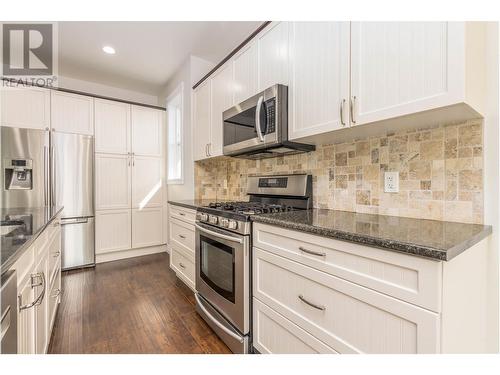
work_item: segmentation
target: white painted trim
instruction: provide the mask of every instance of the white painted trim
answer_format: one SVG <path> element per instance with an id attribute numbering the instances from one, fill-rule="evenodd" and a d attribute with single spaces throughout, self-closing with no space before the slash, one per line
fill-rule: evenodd
<path id="1" fill-rule="evenodd" d="M 166 183 L 169 185 L 184 185 L 184 175 L 185 173 L 184 168 L 185 164 L 184 151 L 184 128 L 185 124 L 184 111 L 184 81 L 181 81 L 177 87 L 170 93 L 166 100 L 166 135 L 166 139 L 167 145 L 165 154 L 167 154 L 165 158 L 167 167 L 166 170 Z M 178 179 L 168 179 L 168 149 L 169 143 L 168 139 L 169 129 L 169 102 L 178 95 L 180 96 L 180 107 L 181 125 L 180 140 L 181 148 L 180 152 L 181 158 L 181 177 Z"/>
<path id="2" fill-rule="evenodd" d="M 167 249 L 167 245 L 161 245 L 159 246 L 155 246 L 135 249 L 131 249 L 109 253 L 103 254 L 96 254 L 96 264 L 101 263 L 113 261 L 130 258 L 147 255 L 164 252 L 168 252 Z"/>

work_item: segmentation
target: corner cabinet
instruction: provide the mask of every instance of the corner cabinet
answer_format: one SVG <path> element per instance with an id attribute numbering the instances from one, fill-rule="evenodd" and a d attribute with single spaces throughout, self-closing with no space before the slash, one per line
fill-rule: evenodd
<path id="1" fill-rule="evenodd" d="M 193 109 L 194 113 L 193 118 L 193 155 L 195 161 L 202 160 L 209 157 L 208 149 L 210 141 L 211 103 L 211 80 L 207 80 L 195 89 L 193 96 Z"/>

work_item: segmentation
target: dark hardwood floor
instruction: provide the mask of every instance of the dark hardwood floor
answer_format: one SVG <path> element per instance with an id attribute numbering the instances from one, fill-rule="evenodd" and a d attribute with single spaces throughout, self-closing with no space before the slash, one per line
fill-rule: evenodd
<path id="1" fill-rule="evenodd" d="M 175 274 L 169 267 L 169 256 L 165 253 L 146 256 L 100 264 L 94 268 L 64 272 L 62 280 L 62 298 L 56 318 L 49 348 L 49 353 L 182 353 L 231 353 L 225 345 L 199 316 L 195 311 L 193 292 L 176 278 Z"/>

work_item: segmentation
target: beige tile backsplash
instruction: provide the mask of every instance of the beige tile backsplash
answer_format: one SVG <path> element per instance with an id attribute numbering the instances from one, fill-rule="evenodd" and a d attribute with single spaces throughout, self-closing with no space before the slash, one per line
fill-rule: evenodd
<path id="1" fill-rule="evenodd" d="M 319 146 L 315 152 L 260 160 L 254 160 L 220 157 L 195 163 L 196 199 L 246 200 L 247 176 L 257 175 L 309 173 L 313 175 L 313 193 L 314 207 L 368 213 L 475 223 L 483 223 L 483 149 L 482 120 L 474 120 L 463 123 L 453 124 L 415 131 L 390 133 L 383 137 L 357 140 L 349 143 Z M 384 171 L 399 171 L 400 193 L 384 193 Z"/>

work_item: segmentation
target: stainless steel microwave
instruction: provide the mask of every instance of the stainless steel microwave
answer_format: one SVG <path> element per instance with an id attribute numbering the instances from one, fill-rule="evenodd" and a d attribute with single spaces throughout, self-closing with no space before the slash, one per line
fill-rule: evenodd
<path id="1" fill-rule="evenodd" d="M 255 159 L 273 157 L 280 155 L 311 151 L 316 147 L 311 145 L 288 141 L 288 86 L 277 84 L 255 95 L 223 112 L 223 154 L 227 156 L 236 156 Z"/>

